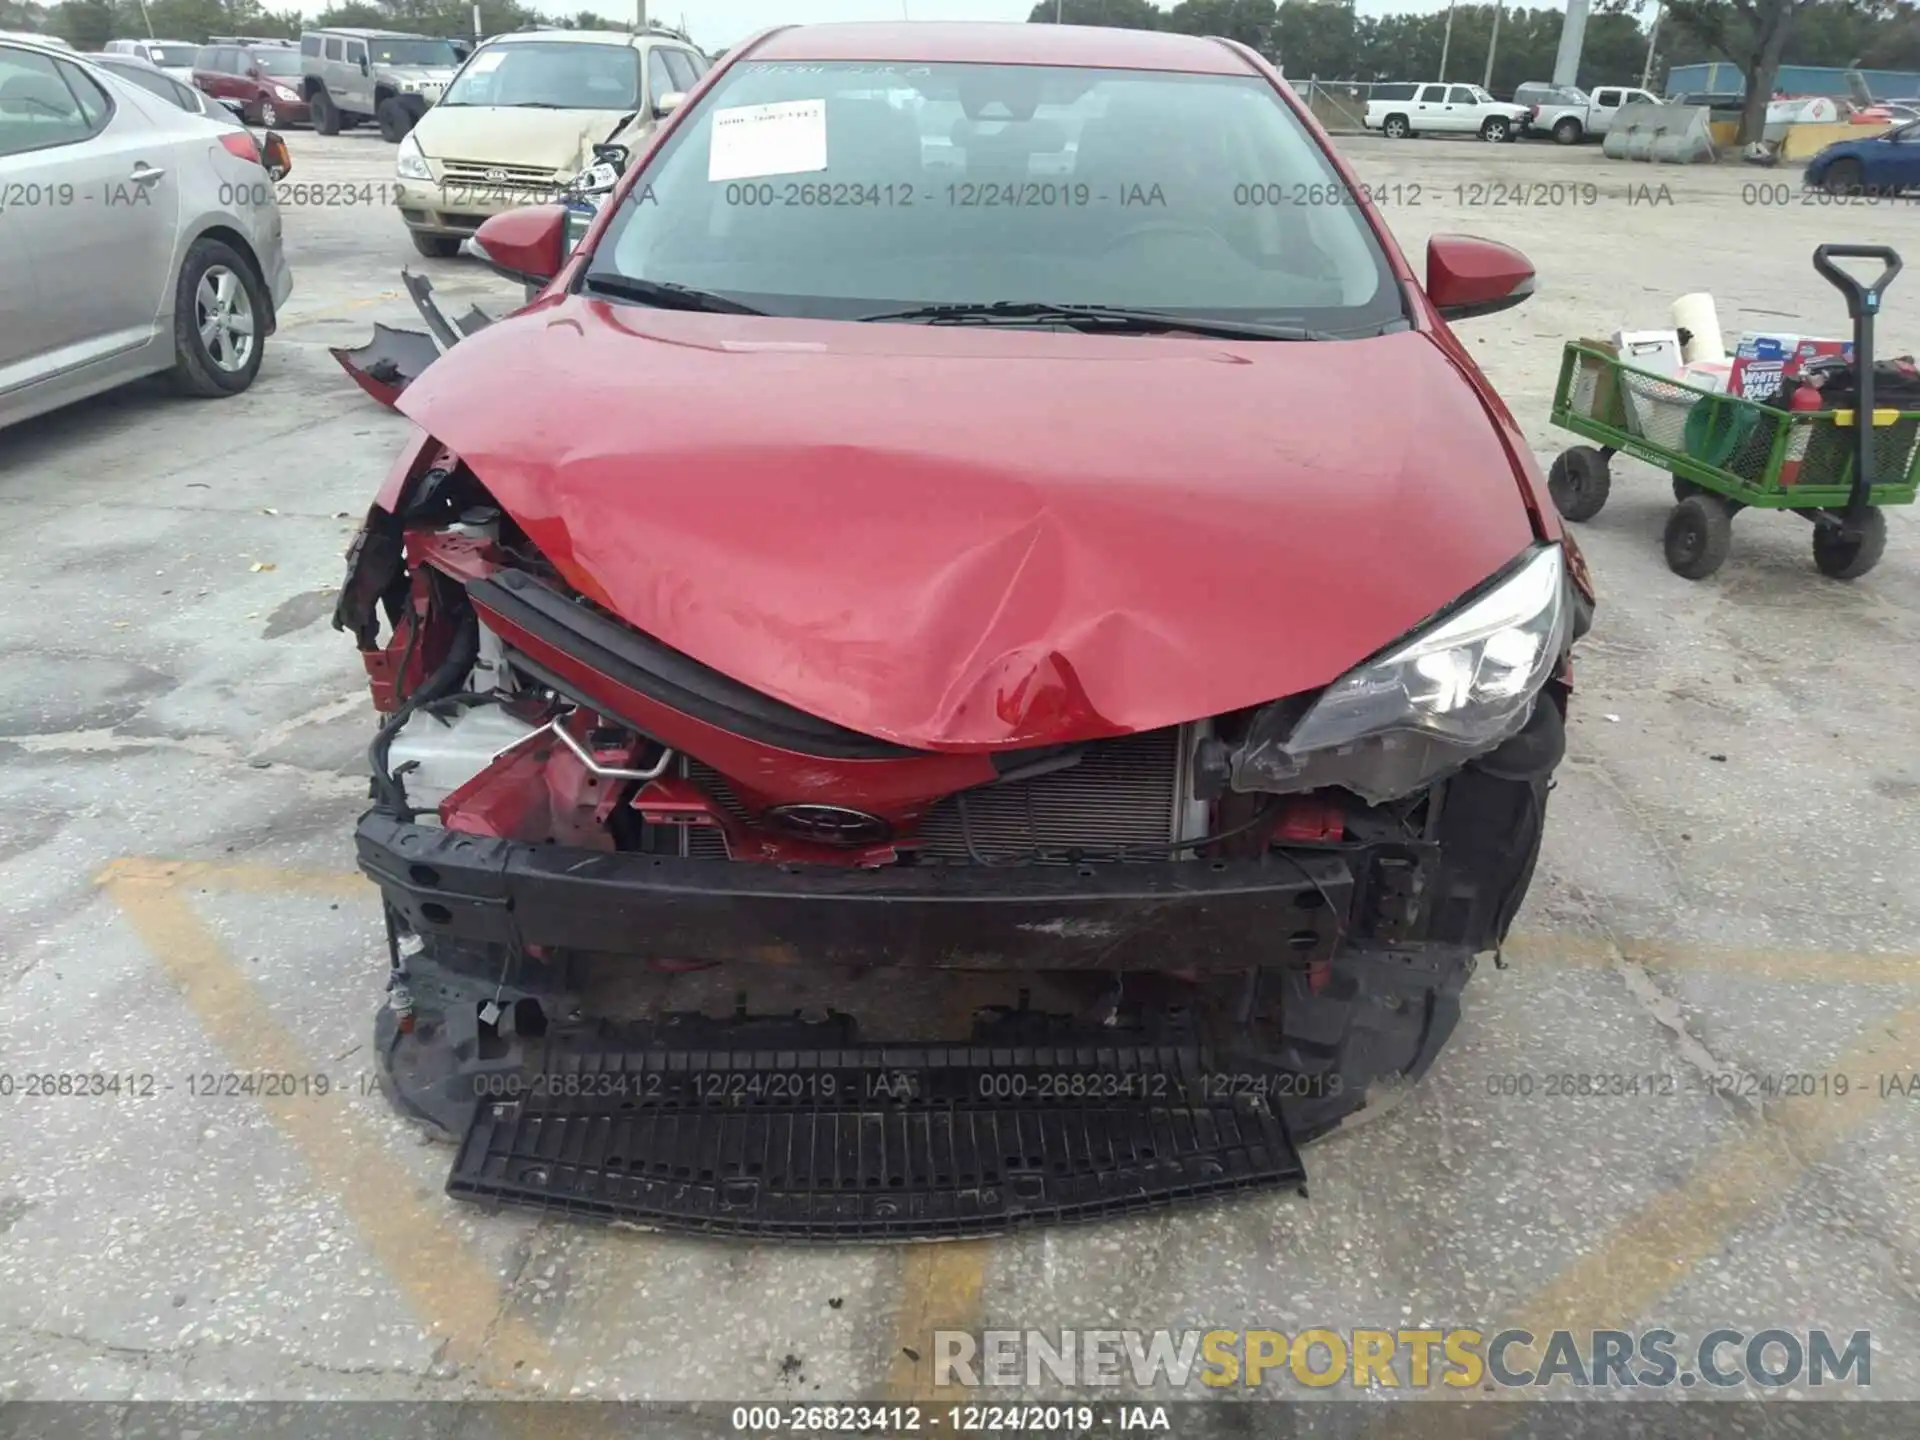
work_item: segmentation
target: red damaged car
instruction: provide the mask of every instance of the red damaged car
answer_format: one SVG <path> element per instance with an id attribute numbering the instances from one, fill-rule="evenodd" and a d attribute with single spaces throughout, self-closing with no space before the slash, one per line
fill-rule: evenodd
<path id="1" fill-rule="evenodd" d="M 1590 589 L 1517 426 L 1446 324 L 1522 301 L 1533 271 L 1504 246 L 1436 237 L 1420 280 L 1285 82 L 1251 50 L 1226 40 L 1048 25 L 842 24 L 775 29 L 739 47 L 666 117 L 574 252 L 560 205 L 497 216 L 478 237 L 493 266 L 544 288 L 522 311 L 459 338 L 397 400 L 417 426 L 355 544 L 335 623 L 356 635 L 381 716 L 357 858 L 384 893 L 394 974 L 376 1029 L 397 1104 L 457 1142 L 453 1194 L 672 1228 L 812 1238 L 949 1235 L 1088 1216 L 1303 1178 L 1297 1148 L 1422 1074 L 1450 1034 L 1475 956 L 1499 947 L 1534 871 Z"/>

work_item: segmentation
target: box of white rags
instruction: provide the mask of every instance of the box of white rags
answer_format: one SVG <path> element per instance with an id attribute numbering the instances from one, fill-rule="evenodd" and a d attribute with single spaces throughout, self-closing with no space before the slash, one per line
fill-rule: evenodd
<path id="1" fill-rule="evenodd" d="M 1771 402 L 1778 394 L 1785 379 L 1798 374 L 1811 359 L 1827 356 L 1840 356 L 1851 362 L 1853 345 L 1847 341 L 1776 332 L 1747 332 L 1742 334 L 1735 348 L 1728 384 L 1728 394 L 1763 402 Z"/>

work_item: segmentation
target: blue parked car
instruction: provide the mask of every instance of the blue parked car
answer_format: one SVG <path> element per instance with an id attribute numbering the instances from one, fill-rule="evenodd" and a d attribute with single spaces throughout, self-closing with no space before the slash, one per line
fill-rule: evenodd
<path id="1" fill-rule="evenodd" d="M 1905 189 L 1920 188 L 1920 121 L 1912 121 L 1879 135 L 1839 141 L 1825 148 L 1808 163 L 1803 184 L 1835 194 L 1862 193 L 1894 193 Z"/>

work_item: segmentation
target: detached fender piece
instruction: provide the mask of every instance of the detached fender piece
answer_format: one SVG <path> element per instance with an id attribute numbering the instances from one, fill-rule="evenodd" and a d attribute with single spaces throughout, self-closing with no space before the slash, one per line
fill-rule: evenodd
<path id="1" fill-rule="evenodd" d="M 372 341 L 358 348 L 330 347 L 330 352 L 357 384 L 383 406 L 394 408 L 401 392 L 443 353 L 431 336 L 423 332 L 394 329 L 376 322 Z"/>
<path id="2" fill-rule="evenodd" d="M 358 349 L 332 348 L 331 353 L 353 379 L 379 402 L 392 409 L 400 393 L 445 351 L 492 323 L 494 319 L 475 305 L 456 321 L 449 321 L 434 300 L 432 283 L 427 277 L 403 270 L 402 283 L 429 330 L 425 332 L 395 329 L 376 323 L 374 339 Z"/>

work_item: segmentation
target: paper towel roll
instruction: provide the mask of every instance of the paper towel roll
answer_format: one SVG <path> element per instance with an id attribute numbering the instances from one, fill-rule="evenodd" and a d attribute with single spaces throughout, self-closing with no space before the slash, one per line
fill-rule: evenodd
<path id="1" fill-rule="evenodd" d="M 1688 363 L 1699 361 L 1724 361 L 1727 357 L 1713 297 L 1706 293 L 1694 293 L 1682 297 L 1672 304 L 1671 315 L 1675 328 L 1687 330 L 1692 337 L 1683 348 L 1683 359 Z"/>

